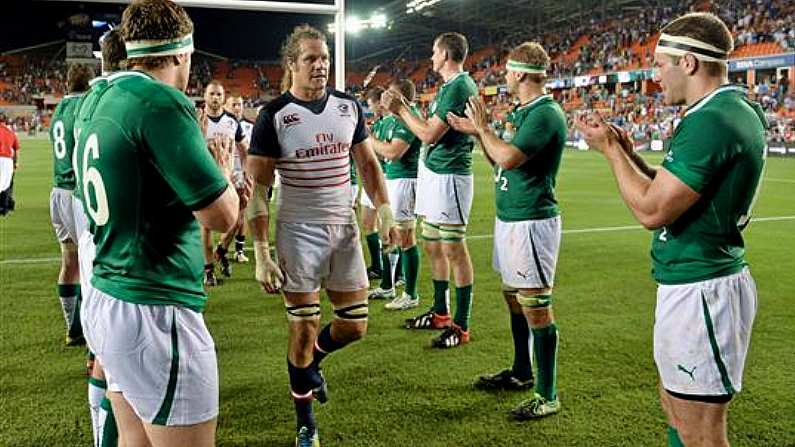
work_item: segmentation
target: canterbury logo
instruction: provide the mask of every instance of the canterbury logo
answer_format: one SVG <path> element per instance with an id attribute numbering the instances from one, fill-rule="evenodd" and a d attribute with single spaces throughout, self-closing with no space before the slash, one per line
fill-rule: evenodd
<path id="1" fill-rule="evenodd" d="M 294 114 L 290 114 L 284 115 L 282 119 L 283 125 L 287 126 L 294 125 L 300 123 L 300 116 L 296 113 L 292 113 Z"/>

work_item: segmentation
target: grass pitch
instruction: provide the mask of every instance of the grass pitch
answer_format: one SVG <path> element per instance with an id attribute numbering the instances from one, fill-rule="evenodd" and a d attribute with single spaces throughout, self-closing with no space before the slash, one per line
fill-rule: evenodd
<path id="1" fill-rule="evenodd" d="M 514 423 L 506 411 L 525 397 L 521 394 L 476 392 L 471 385 L 476 375 L 510 366 L 512 350 L 508 316 L 491 262 L 494 209 L 491 171 L 481 156 L 476 157 L 476 190 L 468 242 L 475 269 L 472 343 L 446 352 L 428 348 L 432 333 L 401 330 L 402 319 L 416 312 L 386 312 L 381 301 L 371 303 L 369 336 L 323 363 L 330 386 L 331 402 L 316 409 L 323 446 L 665 446 L 665 421 L 657 402 L 656 376 L 651 347 L 655 286 L 649 274 L 650 234 L 636 225 L 620 198 L 605 161 L 598 154 L 566 151 L 559 177 L 558 197 L 562 210 L 564 231 L 556 281 L 555 313 L 561 332 L 558 385 L 563 409 L 559 415 L 538 421 Z M 48 200 L 52 182 L 50 147 L 45 140 L 22 140 L 22 155 L 16 183 L 17 211 L 0 222 L 0 446 L 89 446 L 91 439 L 84 372 L 84 350 L 63 346 L 64 324 L 55 291 L 59 251 L 49 223 Z M 749 261 L 759 289 L 759 309 L 746 369 L 745 387 L 730 407 L 730 438 L 734 446 L 795 446 L 795 322 L 793 262 L 795 231 L 795 160 L 770 158 L 755 215 L 760 218 L 745 230 Z M 234 265 L 233 278 L 211 292 L 205 318 L 217 344 L 220 373 L 220 412 L 217 439 L 220 446 L 292 446 L 294 423 L 286 370 L 286 325 L 281 298 L 263 294 L 253 281 L 252 265 Z M 423 265 L 419 287 L 424 309 L 432 295 L 428 266 Z M 324 303 L 324 321 L 331 316 L 330 308 Z"/>

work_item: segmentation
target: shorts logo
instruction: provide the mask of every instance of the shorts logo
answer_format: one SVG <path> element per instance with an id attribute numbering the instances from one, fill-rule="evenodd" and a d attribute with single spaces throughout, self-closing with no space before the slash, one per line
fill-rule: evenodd
<path id="1" fill-rule="evenodd" d="M 283 125 L 286 127 L 290 127 L 295 125 L 300 124 L 300 115 L 296 113 L 291 113 L 293 114 L 288 114 L 283 116 L 282 121 Z"/>
<path id="2" fill-rule="evenodd" d="M 697 367 L 693 367 L 692 370 L 688 370 L 683 366 L 680 364 L 677 365 L 677 370 L 686 374 L 690 377 L 692 381 L 695 381 L 694 376 L 694 372 Z"/>
<path id="3" fill-rule="evenodd" d="M 516 271 L 516 274 L 522 278 L 526 280 L 530 278 L 530 272 L 528 271 L 526 272 Z"/>

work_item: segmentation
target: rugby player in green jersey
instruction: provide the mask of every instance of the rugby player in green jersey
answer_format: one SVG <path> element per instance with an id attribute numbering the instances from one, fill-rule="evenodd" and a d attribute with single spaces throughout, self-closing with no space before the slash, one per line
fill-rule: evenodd
<path id="1" fill-rule="evenodd" d="M 370 259 L 370 265 L 367 270 L 369 279 L 384 279 L 384 271 L 390 267 L 383 262 L 382 249 L 379 234 L 377 230 L 376 210 L 366 193 L 359 196 L 361 210 L 362 225 Z M 382 132 L 386 119 L 384 115 L 384 110 L 379 102 L 384 89 L 377 86 L 368 90 L 365 98 L 369 108 L 375 117 L 370 127 L 370 134 L 374 137 Z M 387 298 L 390 293 L 385 293 L 376 289 L 369 294 L 369 298 Z"/>
<path id="2" fill-rule="evenodd" d="M 423 144 L 417 179 L 416 214 L 423 217 L 422 236 L 431 267 L 434 290 L 434 303 L 430 310 L 405 322 L 408 329 L 445 329 L 440 335 L 432 339 L 431 345 L 436 348 L 451 348 L 470 342 L 469 326 L 471 314 L 473 274 L 472 265 L 465 239 L 468 220 L 474 193 L 471 152 L 474 144 L 470 136 L 450 128 L 446 118 L 449 111 L 462 116 L 468 99 L 477 94 L 477 86 L 463 67 L 469 49 L 465 36 L 457 33 L 443 33 L 434 40 L 432 58 L 433 70 L 441 75 L 444 81 L 429 108 L 429 115 L 427 119 L 415 114 L 406 98 L 394 91 L 388 91 L 384 101 L 387 107 Z M 454 276 L 456 306 L 455 315 L 451 318 L 449 310 L 449 281 L 451 268 Z"/>
<path id="3" fill-rule="evenodd" d="M 75 169 L 96 250 L 91 289 L 83 303 L 84 329 L 87 342 L 104 369 L 121 445 L 182 446 L 213 446 L 218 406 L 218 376 L 214 344 L 201 315 L 207 298 L 202 285 L 203 262 L 198 223 L 217 231 L 226 231 L 234 225 L 248 189 L 241 200 L 207 149 L 192 103 L 183 93 L 188 82 L 193 42 L 193 24 L 184 9 L 169 0 L 136 0 L 123 12 L 121 28 L 130 70 L 115 73 L 92 89 L 92 98 L 81 105 L 78 117 L 81 126 L 75 152 Z"/>
<path id="4" fill-rule="evenodd" d="M 660 381 L 660 399 L 669 421 L 669 446 L 727 446 L 727 408 L 732 397 L 741 390 L 744 366 L 757 305 L 756 287 L 744 257 L 745 249 L 741 232 L 749 222 L 752 208 L 758 193 L 766 154 L 766 121 L 759 105 L 747 99 L 745 88 L 728 84 L 727 60 L 734 47 L 731 33 L 719 18 L 709 13 L 690 13 L 664 26 L 655 50 L 654 78 L 661 86 L 666 105 L 686 105 L 685 115 L 674 131 L 669 149 L 660 168 L 653 169 L 632 152 L 632 143 L 623 132 L 605 122 L 597 113 L 579 116 L 576 123 L 590 147 L 604 154 L 616 178 L 620 195 L 638 222 L 654 232 L 651 251 L 653 277 L 658 284 L 654 331 L 654 355 Z"/>
<path id="5" fill-rule="evenodd" d="M 387 188 L 395 219 L 398 224 L 401 242 L 399 256 L 405 280 L 405 291 L 384 306 L 389 310 L 403 310 L 419 306 L 417 288 L 420 264 L 420 257 L 415 234 L 416 220 L 415 209 L 418 162 L 422 143 L 407 127 L 403 122 L 397 119 L 394 115 L 390 115 L 385 131 L 373 136 L 373 147 L 376 153 L 386 160 L 384 167 Z M 416 92 L 414 84 L 408 78 L 391 82 L 389 89 L 402 96 L 408 100 L 413 113 L 419 116 L 420 112 L 414 103 Z"/>
<path id="6" fill-rule="evenodd" d="M 558 330 L 552 313 L 552 291 L 561 237 L 561 218 L 555 195 L 556 180 L 567 135 L 566 117 L 560 105 L 545 91 L 546 73 L 550 60 L 545 50 L 537 42 L 526 42 L 513 49 L 508 56 L 506 80 L 509 92 L 518 98 L 519 104 L 508 117 L 515 131 L 509 142 L 502 140 L 490 128 L 485 106 L 479 98 L 470 98 L 465 119 L 449 113 L 448 122 L 457 130 L 475 135 L 495 169 L 496 217 L 493 250 L 493 267 L 501 276 L 503 294 L 509 309 L 514 347 L 514 362 L 512 367 L 496 373 L 481 376 L 476 383 L 478 388 L 520 390 L 533 388 L 533 378 L 529 346 L 531 332 L 538 371 L 534 395 L 517 406 L 512 412 L 515 418 L 522 420 L 547 416 L 558 412 L 560 408 L 556 385 L 556 368 L 558 345 Z"/>
<path id="7" fill-rule="evenodd" d="M 80 314 L 81 293 L 77 244 L 78 238 L 75 226 L 73 192 L 75 188 L 75 178 L 72 161 L 75 140 L 74 135 L 74 123 L 81 97 L 88 88 L 89 81 L 93 76 L 93 70 L 85 64 L 74 64 L 69 67 L 67 75 L 67 86 L 69 93 L 63 97 L 53 113 L 49 134 L 53 150 L 53 163 L 54 179 L 50 199 L 51 222 L 61 249 L 61 266 L 58 278 L 57 291 L 66 323 L 66 345 L 71 346 L 85 344 L 79 315 Z"/>

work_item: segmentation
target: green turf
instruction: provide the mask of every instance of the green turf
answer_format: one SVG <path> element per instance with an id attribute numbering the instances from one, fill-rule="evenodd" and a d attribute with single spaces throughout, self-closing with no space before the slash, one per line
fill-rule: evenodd
<path id="1" fill-rule="evenodd" d="M 475 272 L 472 344 L 442 353 L 428 348 L 431 332 L 411 332 L 398 328 L 406 313 L 385 313 L 380 302 L 372 303 L 369 335 L 361 342 L 332 356 L 325 364 L 332 400 L 316 410 L 324 446 L 659 446 L 665 443 L 665 421 L 657 403 L 656 374 L 651 351 L 654 286 L 649 274 L 649 233 L 640 229 L 564 234 L 558 269 L 555 312 L 561 329 L 559 384 L 563 410 L 559 415 L 535 422 L 513 423 L 505 412 L 524 397 L 516 394 L 494 394 L 472 390 L 471 382 L 478 374 L 508 366 L 512 352 L 508 318 L 491 265 L 493 209 L 492 175 L 481 156 L 476 157 L 476 196 L 469 233 Z M 83 351 L 61 345 L 65 329 L 55 291 L 58 249 L 49 225 L 48 196 L 51 185 L 51 155 L 44 140 L 25 140 L 16 184 L 18 211 L 0 222 L 0 446 L 73 446 L 90 444 L 90 422 L 87 409 Z M 289 446 L 295 427 L 286 371 L 286 324 L 280 297 L 263 295 L 252 281 L 251 266 L 235 266 L 234 278 L 212 292 L 205 317 L 217 344 L 221 385 L 218 446 Z M 730 437 L 734 446 L 795 446 L 795 309 L 791 302 L 795 288 L 793 252 L 795 245 L 795 219 L 752 223 L 745 233 L 750 264 L 759 288 L 760 307 L 747 364 L 744 390 L 730 407 Z M 598 154 L 567 151 L 559 179 L 559 196 L 565 230 L 635 225 L 620 199 L 605 162 Z M 771 159 L 755 214 L 760 217 L 795 216 L 795 159 Z M 427 265 L 423 265 L 420 294 L 427 305 L 432 292 Z M 41 259 L 33 263 L 20 263 L 14 259 Z M 331 314 L 324 303 L 324 318 Z"/>

